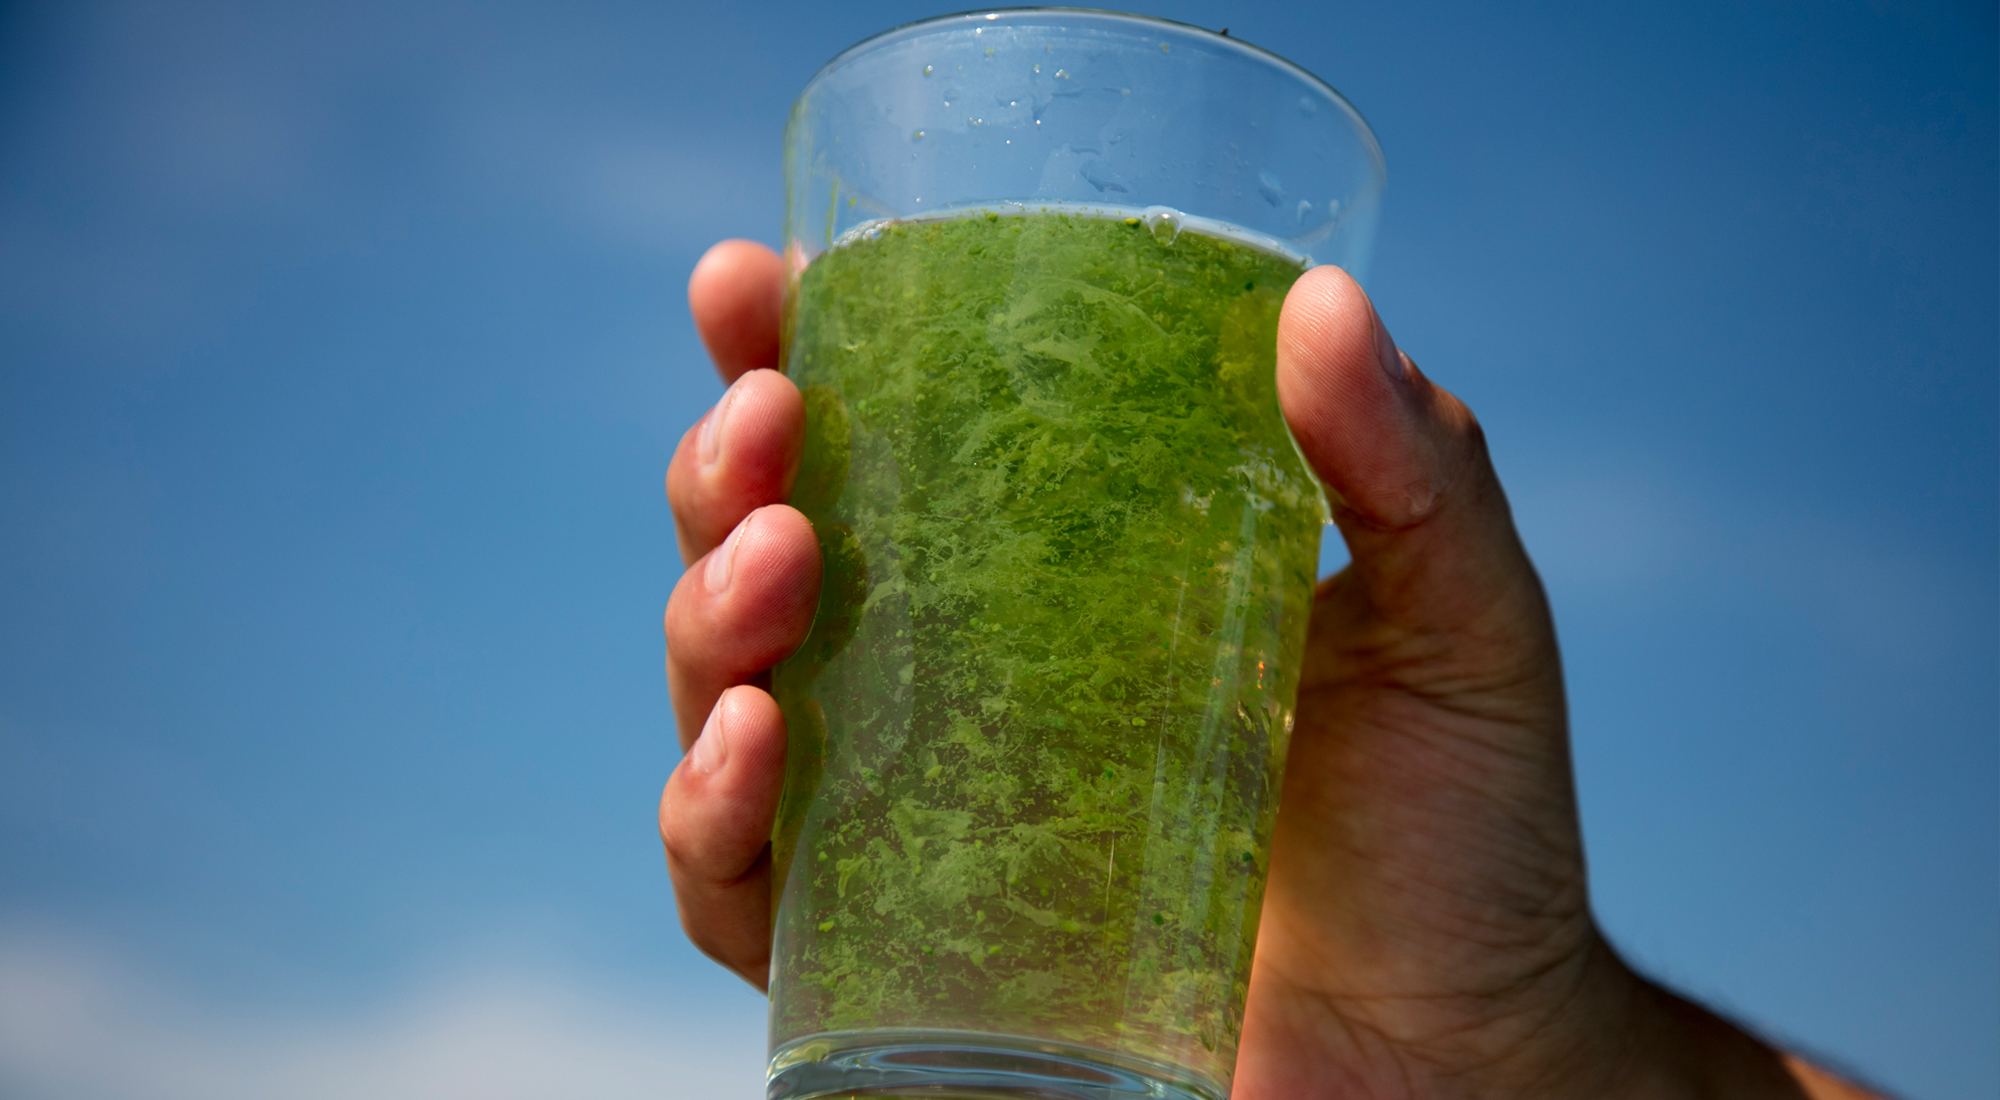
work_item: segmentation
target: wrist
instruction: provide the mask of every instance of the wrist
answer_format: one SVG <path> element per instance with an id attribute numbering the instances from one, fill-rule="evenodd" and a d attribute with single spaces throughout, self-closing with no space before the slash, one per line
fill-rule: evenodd
<path id="1" fill-rule="evenodd" d="M 1581 1100 L 1778 1100 L 1807 1100 L 1788 1066 L 1784 1055 L 1740 1027 L 1635 972 L 1600 936 L 1594 936 L 1580 977 L 1565 1005 L 1517 1051 L 1510 1094 Z"/>
<path id="2" fill-rule="evenodd" d="M 1711 1011 L 1625 968 L 1631 980 L 1631 1014 L 1625 1024 L 1629 1038 L 1625 1054 L 1600 1095 L 1625 1100 L 1701 1100 L 1705 1098 L 1803 1100 L 1808 1096 L 1789 1067 L 1786 1056 L 1750 1032 Z"/>

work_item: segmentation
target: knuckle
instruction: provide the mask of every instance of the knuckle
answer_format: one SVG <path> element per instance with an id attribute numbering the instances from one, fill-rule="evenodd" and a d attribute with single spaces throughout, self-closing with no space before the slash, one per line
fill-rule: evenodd
<path id="1" fill-rule="evenodd" d="M 688 805 L 684 795 L 670 790 L 661 817 L 661 835 L 666 852 L 670 875 L 678 891 L 693 890 L 711 890 L 729 885 L 735 876 L 728 873 L 726 856 L 718 852 L 714 827 L 703 807 Z"/>
<path id="2" fill-rule="evenodd" d="M 706 956 L 735 972 L 741 973 L 747 968 L 740 956 L 744 953 L 731 940 L 735 938 L 710 927 L 704 923 L 692 920 L 689 914 L 683 912 L 682 925 L 691 943 Z"/>
<path id="3" fill-rule="evenodd" d="M 671 471 L 668 478 L 667 496 L 672 516 L 677 527 L 688 533 L 700 533 L 703 525 L 699 522 L 700 514 L 698 486 L 693 483 L 695 478 Z"/>
<path id="4" fill-rule="evenodd" d="M 670 828 L 664 835 L 671 875 L 676 890 L 700 897 L 735 886 L 741 874 L 733 873 L 728 861 L 715 850 L 715 838 L 702 836 L 702 829 Z"/>
<path id="5" fill-rule="evenodd" d="M 679 799 L 676 793 L 674 782 L 671 778 L 663 796 L 658 819 L 659 832 L 667 856 L 670 874 L 677 884 L 686 876 L 686 846 L 681 826 L 683 814 Z"/>
<path id="6" fill-rule="evenodd" d="M 675 586 L 664 611 L 664 627 L 670 650 L 677 644 L 691 640 L 690 629 L 690 617 L 696 613 L 690 605 L 698 601 L 698 596 L 689 585 L 695 570 L 689 569 Z"/>

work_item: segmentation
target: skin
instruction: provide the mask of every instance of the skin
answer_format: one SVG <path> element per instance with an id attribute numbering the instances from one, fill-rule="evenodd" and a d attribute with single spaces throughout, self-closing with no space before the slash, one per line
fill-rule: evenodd
<path id="1" fill-rule="evenodd" d="M 1399 351 L 1359 286 L 1337 268 L 1319 267 L 1302 276 L 1287 299 L 1279 327 L 1278 392 L 1294 434 L 1329 490 L 1353 563 L 1317 590 L 1233 1094 L 1241 1100 L 1494 1098 L 1755 1097 L 1821 1100 L 1880 1097 L 1774 1047 L 1637 974 L 1613 951 L 1591 914 L 1571 767 L 1560 659 L 1546 597 L 1517 535 L 1475 417 Z M 816 545 L 806 520 L 785 504 L 804 436 L 799 392 L 776 370 L 784 275 L 778 255 L 747 241 L 719 243 L 695 267 L 688 293 L 697 327 L 730 391 L 680 442 L 666 480 L 687 569 L 666 608 L 667 672 L 686 755 L 667 783 L 658 817 L 683 926 L 696 946 L 757 987 L 767 984 L 771 925 L 768 839 L 783 772 L 784 723 L 761 678 L 807 634 L 820 585 Z"/>

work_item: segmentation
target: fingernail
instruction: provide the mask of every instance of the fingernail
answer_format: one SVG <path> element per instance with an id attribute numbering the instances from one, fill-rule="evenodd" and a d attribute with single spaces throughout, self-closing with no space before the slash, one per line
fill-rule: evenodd
<path id="1" fill-rule="evenodd" d="M 755 521 L 755 512 L 746 517 L 709 556 L 704 569 L 704 584 L 711 593 L 719 594 L 729 589 L 733 576 L 733 561 L 738 543 L 747 528 Z"/>
<path id="2" fill-rule="evenodd" d="M 703 421 L 698 443 L 698 458 L 702 465 L 711 465 L 719 456 L 721 429 L 733 402 L 737 385 L 733 383 L 715 407 Z"/>
<path id="3" fill-rule="evenodd" d="M 1370 306 L 1375 348 L 1379 366 L 1392 381 L 1403 382 L 1409 380 L 1403 357 L 1371 302 Z"/>
<path id="4" fill-rule="evenodd" d="M 728 751 L 723 714 L 723 699 L 719 699 L 711 711 L 698 738 L 690 748 L 687 757 L 690 768 L 698 774 L 708 774 L 717 770 L 725 763 Z"/>

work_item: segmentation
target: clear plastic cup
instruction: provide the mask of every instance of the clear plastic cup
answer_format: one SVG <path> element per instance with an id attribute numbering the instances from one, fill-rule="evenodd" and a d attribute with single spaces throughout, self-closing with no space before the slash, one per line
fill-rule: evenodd
<path id="1" fill-rule="evenodd" d="M 778 900 L 771 984 L 771 1098 L 904 1094 L 1220 1100 L 1230 1089 L 1326 502 L 1279 413 L 1273 378 L 1277 313 L 1289 284 L 1312 262 L 1364 265 L 1384 179 L 1380 152 L 1362 118 L 1326 83 L 1266 51 L 1206 30 L 1131 15 L 1025 8 L 945 17 L 889 31 L 847 50 L 816 74 L 796 103 L 787 135 L 787 370 L 806 396 L 809 437 L 792 501 L 814 523 L 825 569 L 812 635 L 772 676 L 788 725 L 787 781 L 772 851 Z"/>

